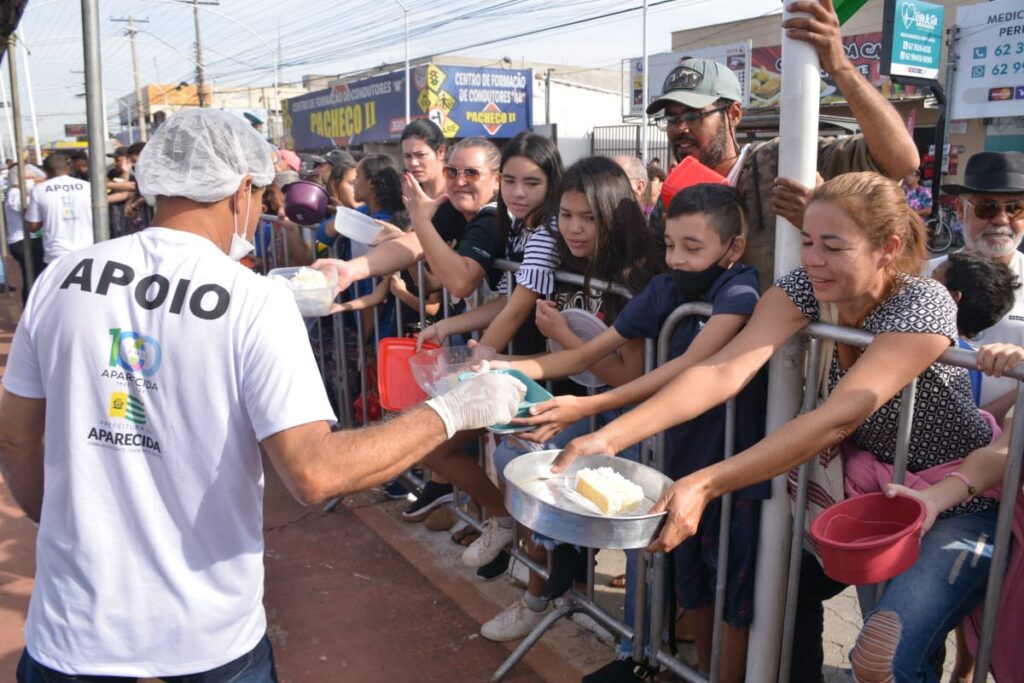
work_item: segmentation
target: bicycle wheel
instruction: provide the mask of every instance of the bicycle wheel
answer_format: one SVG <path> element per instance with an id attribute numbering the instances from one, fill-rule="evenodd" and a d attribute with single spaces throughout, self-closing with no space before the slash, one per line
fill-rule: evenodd
<path id="1" fill-rule="evenodd" d="M 927 236 L 927 248 L 930 252 L 938 254 L 948 251 L 952 245 L 953 241 L 953 232 L 949 225 L 943 221 L 937 221 L 928 225 Z"/>

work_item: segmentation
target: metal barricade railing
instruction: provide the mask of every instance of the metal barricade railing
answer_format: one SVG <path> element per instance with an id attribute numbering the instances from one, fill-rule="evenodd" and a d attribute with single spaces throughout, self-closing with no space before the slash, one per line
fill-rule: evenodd
<path id="1" fill-rule="evenodd" d="M 993 544 L 993 553 L 983 612 L 983 624 L 975 659 L 975 680 L 984 681 L 988 672 L 1004 573 L 1008 562 L 1013 513 L 1017 498 L 1016 493 L 1020 485 L 1021 462 L 1024 449 L 1024 399 L 1024 371 L 1019 369 L 1005 374 L 1018 380 L 1018 384 L 1008 457 L 1003 479 L 1003 496 L 1000 502 Z M 809 465 L 805 463 L 799 467 L 791 540 L 790 561 L 784 617 L 783 643 L 778 680 L 783 683 L 789 680 L 801 560 Z M 820 366 L 819 358 L 821 340 L 861 347 L 867 347 L 875 338 L 870 333 L 823 323 L 811 323 L 803 333 L 811 343 L 803 410 L 812 410 L 816 407 Z M 895 483 L 902 483 L 906 471 L 916 394 L 916 379 L 902 389 L 893 473 Z M 936 362 L 971 369 L 976 368 L 976 352 L 951 347 Z M 878 596 L 885 587 L 880 585 Z"/>
<path id="2" fill-rule="evenodd" d="M 708 680 L 661 648 L 665 611 L 675 607 L 665 603 L 665 555 L 646 553 L 637 567 L 635 620 L 631 625 L 620 622 L 594 603 L 593 561 L 590 565 L 586 594 L 571 589 L 560 607 L 545 617 L 494 674 L 493 681 L 502 678 L 557 620 L 577 612 L 585 613 L 614 636 L 632 640 L 635 661 L 647 659 L 652 666 L 667 668 L 688 681 L 716 680 L 721 667 L 723 610 L 728 560 L 730 497 L 723 496 L 710 675 Z M 998 512 L 991 569 L 985 599 L 982 631 L 976 656 L 976 681 L 987 671 L 1008 555 L 1015 495 L 1004 495 Z M 807 481 L 807 464 L 799 468 L 790 551 L 789 572 L 785 586 L 778 587 L 786 593 L 782 650 L 778 675 L 780 683 L 788 681 L 802 550 Z M 803 412 L 816 407 L 820 367 L 821 339 L 861 347 L 869 345 L 874 336 L 863 331 L 812 322 L 803 333 L 810 343 Z M 355 427 L 348 369 L 344 314 L 332 315 L 337 371 L 334 377 L 326 379 L 334 384 L 341 424 L 346 428 Z M 693 303 L 680 306 L 663 324 L 657 344 L 649 339 L 645 345 L 645 373 L 668 361 L 669 339 L 679 323 L 690 315 L 710 316 L 710 304 Z M 1015 413 L 1011 429 L 1010 452 L 1003 480 L 1003 491 L 1015 491 L 1020 481 L 1024 435 L 1024 385 L 1018 384 Z M 901 483 L 906 469 L 916 394 L 916 380 L 902 389 L 893 480 Z M 362 396 L 363 425 L 367 423 L 366 353 L 361 315 L 356 314 L 357 368 Z M 641 461 L 664 470 L 666 451 L 664 432 L 641 443 Z M 947 350 L 937 362 L 973 369 L 975 353 L 955 348 Z M 735 403 L 730 399 L 726 409 L 726 444 L 724 457 L 730 457 L 734 448 Z M 426 324 L 425 270 L 422 259 L 417 265 L 419 323 Z M 545 578 L 548 572 L 516 547 L 511 550 L 514 558 Z M 592 279 L 589 284 L 595 290 L 611 291 L 629 299 L 633 295 L 623 287 Z M 274 259 L 283 266 L 289 258 L 287 240 L 275 241 Z M 558 271 L 556 281 L 583 285 L 583 275 Z M 482 522 L 455 504 L 455 515 L 480 530 Z M 520 268 L 518 263 L 496 259 L 493 267 L 512 272 Z M 395 304 L 395 323 L 400 335 L 404 331 L 401 301 Z M 451 303 L 447 291 L 443 290 L 440 317 L 448 318 Z M 374 338 L 379 338 L 381 324 L 377 306 L 373 308 Z M 420 487 L 424 483 L 406 473 L 404 479 Z M 1017 380 L 1024 379 L 1024 370 L 1006 373 Z M 317 335 L 323 356 L 323 338 L 319 319 Z M 649 653 L 644 657 L 645 633 L 649 633 Z M 281 231 L 274 216 L 263 216 Z M 269 258 L 264 258 L 264 273 Z"/>

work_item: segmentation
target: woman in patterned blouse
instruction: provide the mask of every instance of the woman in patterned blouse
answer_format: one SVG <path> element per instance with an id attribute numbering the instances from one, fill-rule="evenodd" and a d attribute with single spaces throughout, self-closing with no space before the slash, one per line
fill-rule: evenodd
<path id="1" fill-rule="evenodd" d="M 705 505 L 718 496 L 784 473 L 842 441 L 865 453 L 877 472 L 894 461 L 901 388 L 919 378 L 907 470 L 917 473 L 958 461 L 993 439 L 990 423 L 973 405 L 967 370 L 935 362 L 944 351 L 957 343 L 956 305 L 939 283 L 918 276 L 924 255 L 924 230 L 921 218 L 909 208 L 897 183 L 872 173 L 850 173 L 833 179 L 815 189 L 803 219 L 801 260 L 804 265 L 782 278 L 762 297 L 745 329 L 717 354 L 677 376 L 658 394 L 602 429 L 570 444 L 556 463 L 557 470 L 583 454 L 613 453 L 732 398 L 789 338 L 820 317 L 822 304 L 835 312 L 839 324 L 873 333 L 876 339 L 865 350 L 837 343 L 828 367 L 829 396 L 816 409 L 799 416 L 746 451 L 677 481 L 654 509 L 668 511 L 668 519 L 652 550 L 669 550 L 694 533 Z M 997 502 L 978 495 L 948 510 L 923 539 L 919 559 L 908 571 L 892 580 L 878 604 L 864 604 L 865 625 L 850 658 L 857 681 L 938 681 L 931 661 L 948 632 L 983 599 L 990 560 Z M 845 587 L 825 576 L 815 558 L 806 554 L 802 564 L 791 681 L 822 681 L 822 602 Z"/>
<path id="2" fill-rule="evenodd" d="M 908 205 L 913 211 L 923 218 L 928 218 L 932 212 L 932 205 L 933 201 L 931 191 L 926 187 L 920 184 L 920 172 L 915 170 L 905 177 L 902 188 L 905 194 Z"/>

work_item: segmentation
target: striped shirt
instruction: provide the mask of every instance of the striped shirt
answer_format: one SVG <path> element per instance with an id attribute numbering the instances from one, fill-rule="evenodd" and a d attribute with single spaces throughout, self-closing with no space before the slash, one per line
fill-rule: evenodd
<path id="1" fill-rule="evenodd" d="M 516 285 L 525 287 L 543 297 L 550 295 L 555 289 L 555 272 L 561 264 L 558 246 L 558 236 L 557 217 L 553 217 L 547 230 L 542 227 L 527 231 L 523 229 L 522 222 L 517 219 L 513 224 L 507 241 L 506 258 L 521 263 L 521 267 L 515 274 Z M 508 271 L 503 276 L 499 285 L 499 293 L 508 298 L 511 293 Z"/>

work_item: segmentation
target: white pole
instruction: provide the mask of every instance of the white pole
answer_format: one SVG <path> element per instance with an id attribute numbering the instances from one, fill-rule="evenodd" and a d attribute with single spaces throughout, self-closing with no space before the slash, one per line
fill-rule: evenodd
<path id="1" fill-rule="evenodd" d="M 103 133 L 103 140 L 100 146 L 100 155 L 106 155 L 107 142 L 109 139 L 109 126 L 105 87 L 102 93 L 102 109 L 103 123 L 102 127 Z M 90 160 L 90 166 L 94 161 L 95 160 Z"/>
<path id="2" fill-rule="evenodd" d="M 404 13 L 405 51 L 405 117 L 407 126 L 411 121 L 410 99 L 411 95 L 410 60 L 409 33 L 409 12 L 407 8 L 403 7 Z"/>
<path id="3" fill-rule="evenodd" d="M 279 88 L 279 60 L 278 49 L 273 49 L 274 71 L 274 109 L 269 117 L 271 141 L 276 145 L 283 145 L 283 118 L 281 110 L 281 106 Z"/>
<path id="4" fill-rule="evenodd" d="M 759 683 L 775 683 L 778 677 L 791 530 L 791 506 L 786 485 L 786 476 L 782 475 L 772 480 L 772 498 L 763 502 L 755 588 L 755 620 L 751 627 L 747 663 L 747 681 Z M 779 176 L 792 178 L 812 188 L 815 183 L 818 129 L 820 63 L 814 48 L 807 43 L 788 38 L 783 30 L 782 39 L 783 59 L 780 114 Z M 795 417 L 800 407 L 803 378 L 803 348 L 799 341 L 791 341 L 771 359 L 768 395 L 767 432 L 771 433 Z M 775 278 L 779 277 L 800 265 L 800 243 L 798 231 L 782 217 L 777 217 L 775 244 Z M 796 15 L 786 10 L 783 21 Z M 792 541 L 801 544 L 801 537 Z"/>
<path id="5" fill-rule="evenodd" d="M 404 23 L 405 71 L 405 121 L 407 126 L 411 121 L 410 99 L 412 86 L 410 76 L 410 54 L 409 31 L 409 11 L 407 6 L 400 0 L 394 0 L 403 11 Z"/>
<path id="6" fill-rule="evenodd" d="M 42 159 L 34 97 L 29 64 L 29 56 L 25 44 L 24 34 L 23 30 L 18 32 L 18 41 L 21 48 L 25 65 L 26 88 L 28 96 L 30 115 L 34 141 L 34 146 L 36 158 L 36 163 L 41 163 Z"/>
<path id="7" fill-rule="evenodd" d="M 648 31 L 648 0 L 644 0 L 643 9 L 643 17 L 642 44 L 643 50 L 643 77 L 641 115 L 641 147 L 641 158 L 645 165 L 648 161 L 649 133 L 648 117 L 646 111 L 649 100 L 648 61 L 647 29 Z"/>
<path id="8" fill-rule="evenodd" d="M 24 161 L 21 157 L 16 145 L 12 121 L 12 104 L 8 97 L 6 81 L 1 73 L 0 75 L 0 98 L 2 98 L 7 130 L 8 132 L 8 138 L 11 142 L 12 152 L 11 158 L 20 164 Z"/>

